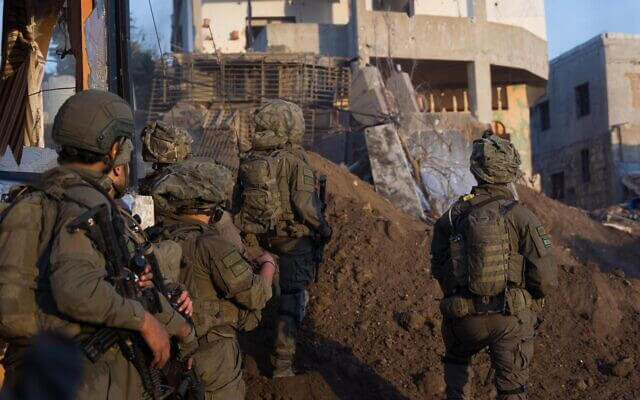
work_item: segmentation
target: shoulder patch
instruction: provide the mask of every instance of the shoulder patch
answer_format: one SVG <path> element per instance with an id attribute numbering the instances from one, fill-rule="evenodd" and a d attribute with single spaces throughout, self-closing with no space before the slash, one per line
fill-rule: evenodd
<path id="1" fill-rule="evenodd" d="M 242 260 L 242 257 L 238 251 L 234 250 L 231 252 L 223 258 L 223 262 L 225 266 L 225 267 L 230 268 L 239 261 Z"/>
<path id="2" fill-rule="evenodd" d="M 544 227 L 541 225 L 537 227 L 536 226 L 536 230 L 539 236 L 542 237 L 546 234 Z"/>
<path id="3" fill-rule="evenodd" d="M 235 277 L 238 277 L 250 268 L 250 265 L 248 264 L 237 250 L 233 250 L 233 251 L 223 258 L 223 263 L 227 269 L 231 270 L 231 271 Z"/>

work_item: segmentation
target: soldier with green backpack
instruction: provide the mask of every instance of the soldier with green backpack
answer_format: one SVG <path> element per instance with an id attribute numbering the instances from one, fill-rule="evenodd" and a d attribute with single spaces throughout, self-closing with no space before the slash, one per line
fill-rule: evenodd
<path id="1" fill-rule="evenodd" d="M 234 219 L 235 223 L 242 232 L 256 235 L 262 247 L 278 256 L 280 269 L 279 282 L 281 293 L 279 302 L 273 377 L 286 377 L 294 375 L 293 366 L 298 328 L 304 317 L 308 301 L 307 287 L 314 279 L 316 272 L 316 250 L 328 242 L 331 236 L 331 229 L 323 214 L 314 171 L 310 167 L 306 154 L 300 145 L 305 129 L 305 124 L 302 111 L 297 105 L 283 100 L 268 100 L 255 112 L 254 119 L 256 129 L 252 143 L 252 149 L 241 162 L 238 180 L 238 211 Z"/>
<path id="2" fill-rule="evenodd" d="M 486 131 L 482 138 L 474 141 L 470 168 L 478 183 L 469 194 L 457 201 L 436 223 L 431 249 L 433 275 L 439 282 L 444 295 L 440 305 L 444 320 L 442 328 L 446 351 L 444 363 L 447 399 L 471 399 L 471 357 L 488 346 L 495 377 L 499 400 L 526 399 L 537 317 L 545 298 L 557 285 L 557 268 L 551 252 L 551 240 L 537 217 L 524 205 L 517 201 L 507 186 L 519 177 L 520 156 L 512 144 Z"/>

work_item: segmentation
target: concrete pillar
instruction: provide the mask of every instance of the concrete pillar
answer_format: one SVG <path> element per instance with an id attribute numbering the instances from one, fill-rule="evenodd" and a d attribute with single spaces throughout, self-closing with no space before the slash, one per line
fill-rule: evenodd
<path id="1" fill-rule="evenodd" d="M 473 116 L 483 123 L 490 123 L 492 120 L 492 99 L 491 80 L 490 65 L 487 61 L 477 60 L 477 61 L 468 63 L 467 68 L 469 99 L 471 112 Z"/>

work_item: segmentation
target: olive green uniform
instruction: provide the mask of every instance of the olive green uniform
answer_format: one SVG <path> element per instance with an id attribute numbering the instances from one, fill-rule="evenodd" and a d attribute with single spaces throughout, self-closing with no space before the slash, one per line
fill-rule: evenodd
<path id="1" fill-rule="evenodd" d="M 103 185 L 106 181 L 104 175 L 86 170 L 59 167 L 44 173 L 39 186 L 47 193 L 65 193 L 58 203 L 57 218 L 52 241 L 47 273 L 43 278 L 48 284 L 43 286 L 46 293 L 42 294 L 44 301 L 40 303 L 47 313 L 58 314 L 61 318 L 75 320 L 80 326 L 80 332 L 76 337 L 80 341 L 98 326 L 103 326 L 140 331 L 144 316 L 144 309 L 138 301 L 122 297 L 106 279 L 107 274 L 104 257 L 96 248 L 84 232 L 69 232 L 66 227 L 73 220 L 89 209 L 102 204 L 113 205 L 94 185 Z M 81 399 L 107 395 L 109 399 L 131 398 L 141 395 L 141 383 L 138 373 L 114 345 L 94 364 L 84 357 L 84 377 L 77 398 Z M 7 373 L 7 381 L 11 382 L 19 372 L 22 356 L 26 348 L 24 343 L 13 343 L 10 347 L 4 362 Z M 170 334 L 175 334 L 186 321 L 166 303 L 162 314 L 157 316 L 161 323 L 165 324 Z"/>
<path id="2" fill-rule="evenodd" d="M 205 384 L 207 399 L 225 400 L 244 399 L 245 393 L 245 386 L 242 375 L 242 358 L 236 336 L 236 330 L 250 330 L 256 328 L 261 316 L 261 311 L 272 296 L 271 285 L 261 276 L 253 273 L 251 266 L 244 257 L 244 249 L 229 241 L 214 226 L 175 216 L 170 216 L 165 213 L 162 223 L 166 237 L 174 240 L 182 246 L 183 260 L 180 276 L 181 283 L 185 284 L 191 295 L 194 308 L 193 316 L 196 332 L 200 346 L 194 358 Z"/>
<path id="3" fill-rule="evenodd" d="M 308 301 L 307 287 L 314 281 L 315 273 L 314 248 L 315 248 L 314 234 L 327 225 L 321 212 L 321 205 L 316 192 L 314 172 L 310 167 L 304 149 L 295 145 L 290 148 L 261 153 L 277 159 L 277 184 L 281 193 L 282 213 L 281 220 L 274 231 L 259 237 L 261 243 L 268 251 L 273 252 L 279 259 L 279 282 L 281 293 L 279 301 L 275 351 L 276 355 L 276 369 L 292 365 L 296 349 L 296 340 L 298 328 L 304 317 Z"/>
<path id="4" fill-rule="evenodd" d="M 485 347 L 489 347 L 498 393 L 498 399 L 503 400 L 527 399 L 526 391 L 530 364 L 533 354 L 533 342 L 537 317 L 534 309 L 539 309 L 542 301 L 557 284 L 557 268 L 551 253 L 551 241 L 538 219 L 527 207 L 515 201 L 512 194 L 505 185 L 485 183 L 475 187 L 471 193 L 476 197 L 468 196 L 454 204 L 449 212 L 438 220 L 435 227 L 431 251 L 433 276 L 438 279 L 445 296 L 440 307 L 445 313 L 442 331 L 446 349 L 444 361 L 447 399 L 470 399 L 471 357 Z M 468 288 L 456 286 L 446 279 L 447 273 L 452 267 L 450 243 L 452 228 L 450 221 L 454 221 L 470 207 L 500 195 L 508 201 L 505 215 L 512 252 L 509 259 L 507 295 L 480 298 L 470 293 Z M 446 315 L 448 306 L 457 300 L 462 301 L 469 315 L 459 318 Z"/>

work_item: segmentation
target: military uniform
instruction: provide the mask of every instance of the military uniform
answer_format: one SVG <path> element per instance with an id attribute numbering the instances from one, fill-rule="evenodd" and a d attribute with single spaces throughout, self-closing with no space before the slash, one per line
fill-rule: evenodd
<path id="1" fill-rule="evenodd" d="M 318 241 L 328 241 L 332 231 L 322 214 L 320 201 L 317 194 L 315 175 L 309 164 L 305 152 L 299 144 L 304 132 L 304 121 L 301 109 L 295 104 L 280 100 L 269 100 L 255 113 L 254 120 L 256 127 L 253 142 L 253 150 L 245 156 L 241 163 L 239 175 L 239 211 L 235 217 L 235 222 L 244 233 L 256 233 L 262 246 L 279 257 L 279 282 L 281 294 L 278 311 L 277 334 L 274 365 L 275 369 L 274 376 L 293 376 L 292 365 L 296 347 L 296 339 L 298 328 L 304 317 L 309 297 L 306 289 L 315 277 L 314 251 Z M 265 186 L 269 188 L 269 194 L 260 196 Z"/>
<path id="2" fill-rule="evenodd" d="M 500 182 L 488 183 L 489 177 L 485 176 L 486 180 L 479 177 L 481 184 L 473 188 L 472 194 L 460 199 L 436 223 L 432 244 L 432 274 L 439 281 L 445 297 L 440 304 L 444 317 L 442 331 L 446 352 L 444 359 L 447 399 L 471 399 L 470 383 L 472 374 L 470 363 L 473 355 L 488 346 L 494 371 L 499 400 L 526 399 L 530 365 L 533 355 L 533 342 L 537 320 L 536 311 L 540 310 L 544 299 L 557 284 L 557 270 L 551 251 L 551 241 L 537 217 L 522 204 L 516 201 L 505 183 L 511 179 L 499 179 Z M 504 218 L 506 231 L 484 235 L 490 238 L 486 247 L 478 251 L 471 243 L 462 252 L 466 257 L 465 271 L 456 273 L 456 264 L 460 252 L 455 249 L 460 224 L 464 224 L 470 212 L 481 207 L 492 207 Z M 494 296 L 478 296 L 476 286 L 489 287 L 497 284 L 505 287 Z M 486 264 L 480 277 L 470 278 L 472 257 Z M 475 143 L 473 159 L 482 148 L 483 143 Z M 499 260 L 506 260 L 505 270 L 499 265 Z M 508 146 L 500 141 L 499 146 Z"/>
<path id="3" fill-rule="evenodd" d="M 61 166 L 45 172 L 39 181 L 14 202 L 2 222 L 1 247 L 12 251 L 3 251 L 0 267 L 5 278 L 2 282 L 4 294 L 10 291 L 21 295 L 10 304 L 5 295 L 0 302 L 0 318 L 10 345 L 3 363 L 6 370 L 6 384 L 11 385 L 19 379 L 30 337 L 43 330 L 58 331 L 81 341 L 101 326 L 137 331 L 141 330 L 145 317 L 145 310 L 140 302 L 121 296 L 107 279 L 106 258 L 83 231 L 68 231 L 68 224 L 89 209 L 105 204 L 112 216 L 120 211 L 107 193 L 114 183 L 105 174 L 86 168 Z M 117 140 L 120 148 L 129 148 L 133 127 L 133 120 L 130 107 L 120 97 L 107 92 L 90 90 L 77 93 L 65 102 L 56 116 L 53 129 L 54 140 L 60 145 L 64 154 L 76 156 L 84 150 L 103 157 L 102 161 L 109 167 L 107 154 Z M 114 399 L 136 398 L 141 395 L 141 384 L 138 373 L 114 345 L 95 364 L 83 355 L 84 372 L 82 384 L 76 397 L 80 399 L 99 397 Z M 35 233 L 25 231 L 22 226 L 14 224 L 12 210 L 26 211 L 29 205 L 33 213 L 26 218 L 42 218 L 42 224 L 37 226 L 38 238 L 32 247 L 26 248 L 24 240 Z M 186 321 L 167 306 L 165 314 L 157 316 L 173 334 Z M 11 327 L 3 325 L 9 320 L 15 320 Z M 30 282 L 37 282 L 37 290 L 30 286 Z M 33 269 L 36 276 L 27 276 Z M 24 306 L 16 308 L 16 301 Z"/>
<path id="4" fill-rule="evenodd" d="M 184 214 L 199 214 L 218 207 L 227 199 L 226 181 L 230 184 L 230 171 L 207 161 L 188 160 L 169 167 L 167 177 L 151 189 L 153 195 L 164 237 L 174 240 L 181 245 L 183 257 L 180 280 L 188 289 L 192 297 L 194 309 L 193 318 L 200 347 L 194 357 L 206 386 L 207 399 L 245 399 L 245 386 L 242 375 L 242 359 L 235 331 L 255 329 L 260 319 L 261 312 L 272 295 L 270 283 L 261 276 L 253 273 L 252 268 L 243 255 L 246 251 L 235 241 L 228 241 L 217 228 L 217 221 L 206 224 L 184 216 Z"/>

